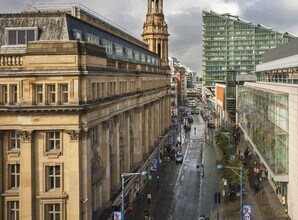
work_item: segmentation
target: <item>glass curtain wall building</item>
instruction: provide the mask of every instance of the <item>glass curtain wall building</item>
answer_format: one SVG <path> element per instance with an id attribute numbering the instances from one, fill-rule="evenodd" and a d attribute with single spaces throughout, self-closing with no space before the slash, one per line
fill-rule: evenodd
<path id="1" fill-rule="evenodd" d="M 240 125 L 255 145 L 256 149 L 263 158 L 264 162 L 269 166 L 274 176 L 283 175 L 288 175 L 288 144 L 289 112 L 288 105 L 289 107 L 288 94 L 275 91 L 263 91 L 258 89 L 247 87 L 240 87 L 239 92 L 239 109 L 238 107 Z"/>
<path id="2" fill-rule="evenodd" d="M 203 52 L 202 56 L 203 74 L 203 85 L 209 86 L 213 86 L 215 80 L 225 80 L 226 71 L 229 69 L 235 70 L 237 74 L 247 74 L 255 70 L 256 65 L 260 64 L 262 60 L 262 54 L 270 49 L 274 48 L 278 45 L 282 44 L 296 38 L 295 36 L 288 33 L 282 33 L 275 31 L 270 28 L 263 25 L 253 25 L 251 22 L 241 19 L 237 16 L 233 16 L 229 14 L 218 14 L 214 12 L 203 11 L 202 16 L 202 38 Z"/>

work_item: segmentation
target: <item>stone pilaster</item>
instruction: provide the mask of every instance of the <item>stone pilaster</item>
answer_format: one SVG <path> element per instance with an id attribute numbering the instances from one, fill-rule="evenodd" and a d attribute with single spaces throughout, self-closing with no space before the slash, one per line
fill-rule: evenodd
<path id="1" fill-rule="evenodd" d="M 81 199 L 88 195 L 86 193 L 85 186 L 86 188 L 86 182 L 81 183 L 81 179 L 84 180 L 84 178 L 81 178 L 81 175 L 86 172 L 84 161 L 85 156 L 80 154 L 80 145 L 83 150 L 88 144 L 88 139 L 89 135 L 87 130 L 66 130 L 65 133 L 69 135 L 69 141 L 68 146 L 63 146 L 70 148 L 69 155 L 69 160 L 71 164 L 68 165 L 69 180 L 67 181 L 69 184 L 67 187 L 69 190 L 68 194 L 72 199 L 68 201 L 68 206 L 69 210 L 74 210 L 68 214 L 70 218 L 75 218 L 79 215 L 84 211 L 86 214 L 86 211 L 91 204 L 91 203 L 84 204 L 86 205 L 81 207 Z M 83 161 L 82 168 L 80 165 Z M 83 172 L 77 172 L 81 170 Z M 85 154 L 85 152 L 82 153 Z"/>
<path id="2" fill-rule="evenodd" d="M 0 150 L 1 148 L 0 153 L 0 176 L 3 177 L 4 177 L 4 169 L 3 165 L 4 155 L 4 139 L 3 135 L 4 137 L 4 132 L 2 131 L 0 131 Z M 3 220 L 4 213 L 2 212 L 4 212 L 4 208 L 0 208 L 0 220 Z M 0 190 L 1 188 L 0 192 L 1 194 L 3 193 L 2 189 L 4 188 L 3 184 L 4 184 L 3 178 L 1 182 L 0 180 Z"/>
<path id="3" fill-rule="evenodd" d="M 154 140 L 157 140 L 160 134 L 160 115 L 159 102 L 157 101 L 156 100 L 154 104 L 155 106 L 154 113 L 155 117 L 154 115 L 155 119 L 155 131 Z"/>
<path id="4" fill-rule="evenodd" d="M 120 170 L 120 155 L 119 136 L 119 118 L 120 117 L 116 116 L 111 121 L 113 129 L 112 133 L 110 135 L 112 138 L 112 140 L 110 140 L 112 151 L 113 152 L 109 152 L 112 154 L 112 159 L 111 163 L 112 163 L 113 170 L 111 170 L 112 180 L 112 186 L 113 190 L 117 189 L 117 187 L 120 183 L 120 175 L 121 177 Z"/>
<path id="5" fill-rule="evenodd" d="M 143 145 L 142 134 L 142 123 L 143 125 L 142 116 L 142 108 L 136 108 L 134 112 L 134 140 L 135 144 L 134 149 L 134 163 L 140 163 L 142 160 L 143 149 L 142 143 Z"/>
<path id="6" fill-rule="evenodd" d="M 155 123 L 154 109 L 154 105 L 152 102 L 149 106 L 149 112 L 150 110 L 149 115 L 149 147 L 152 149 L 154 146 L 155 137 L 155 133 L 154 128 L 155 124 L 154 121 Z"/>
<path id="7" fill-rule="evenodd" d="M 124 119 L 124 124 L 123 133 L 125 149 L 124 150 L 124 171 L 126 172 L 130 170 L 130 162 L 132 158 L 130 158 L 130 112 L 125 112 Z"/>
<path id="8" fill-rule="evenodd" d="M 111 186 L 111 180 L 110 175 L 111 177 L 110 162 L 110 158 L 109 135 L 108 123 L 109 122 L 105 121 L 101 123 L 100 130 L 100 142 L 102 150 L 102 164 L 105 171 L 105 175 L 103 179 L 103 185 L 102 192 L 103 204 L 107 204 L 110 198 Z"/>
<path id="9" fill-rule="evenodd" d="M 143 136 L 144 138 L 143 143 L 144 149 L 144 153 L 148 153 L 149 151 L 149 132 L 148 134 L 149 130 L 149 111 L 148 106 L 145 106 L 144 111 L 143 110 L 144 116 L 143 115 L 144 120 L 143 123 L 144 127 L 143 125 L 144 132 L 143 130 L 144 135 Z"/>
<path id="10" fill-rule="evenodd" d="M 25 220 L 31 220 L 33 215 L 35 214 L 33 205 L 35 204 L 34 196 L 34 167 L 35 169 L 34 162 L 34 157 L 33 146 L 32 139 L 33 141 L 32 135 L 33 135 L 32 131 L 21 131 L 20 133 L 21 143 L 20 150 L 21 148 L 20 161 L 20 185 L 21 183 L 20 192 L 20 207 L 22 207 L 20 215 Z"/>
<path id="11" fill-rule="evenodd" d="M 94 128 L 92 127 L 87 128 L 89 129 L 84 129 L 82 132 L 82 137 L 81 158 L 80 157 L 80 147 L 78 142 L 74 142 L 73 140 L 70 147 L 75 150 L 72 151 L 73 155 L 70 155 L 74 158 L 70 160 L 73 162 L 74 161 L 76 162 L 73 164 L 81 164 L 81 169 L 79 169 L 79 166 L 75 167 L 73 171 L 77 170 L 81 170 L 82 171 L 80 175 L 78 174 L 71 174 L 73 181 L 70 181 L 71 184 L 76 183 L 81 185 L 75 187 L 81 188 L 80 196 L 77 199 L 89 198 L 87 202 L 82 204 L 83 219 L 88 219 L 92 218 L 92 194 L 91 184 L 92 180 L 91 173 L 91 144 L 92 146 L 90 135 L 91 137 L 91 132 Z M 75 135 L 72 136 L 74 137 L 70 136 L 70 139 L 75 137 Z M 72 166 L 70 166 L 71 168 L 72 170 Z"/>

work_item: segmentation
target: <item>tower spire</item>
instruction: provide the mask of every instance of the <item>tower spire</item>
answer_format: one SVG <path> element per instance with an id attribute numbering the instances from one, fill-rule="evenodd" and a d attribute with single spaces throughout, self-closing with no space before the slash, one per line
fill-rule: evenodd
<path id="1" fill-rule="evenodd" d="M 143 36 L 143 41 L 148 44 L 150 50 L 160 56 L 161 64 L 161 66 L 168 66 L 168 36 L 169 36 L 168 32 L 168 28 L 164 18 L 163 9 L 163 0 L 147 0 L 147 9 L 146 20 L 143 26 L 143 31 L 142 38 Z"/>

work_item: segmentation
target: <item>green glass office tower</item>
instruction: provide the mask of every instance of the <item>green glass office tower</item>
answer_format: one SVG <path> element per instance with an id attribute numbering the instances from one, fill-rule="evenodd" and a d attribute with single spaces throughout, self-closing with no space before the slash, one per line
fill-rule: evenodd
<path id="1" fill-rule="evenodd" d="M 273 30 L 263 25 L 253 25 L 251 22 L 241 19 L 237 16 L 233 16 L 229 14 L 219 14 L 212 12 L 202 11 L 202 31 L 203 59 L 202 63 L 203 67 L 203 84 L 209 86 L 214 85 L 214 82 L 218 80 L 225 80 L 225 76 L 228 69 L 236 70 L 236 74 L 247 74 L 255 70 L 256 65 L 261 63 L 262 59 L 262 54 L 270 49 L 274 48 L 278 45 L 289 41 L 297 37 L 286 32 L 287 33 L 281 33 Z"/>

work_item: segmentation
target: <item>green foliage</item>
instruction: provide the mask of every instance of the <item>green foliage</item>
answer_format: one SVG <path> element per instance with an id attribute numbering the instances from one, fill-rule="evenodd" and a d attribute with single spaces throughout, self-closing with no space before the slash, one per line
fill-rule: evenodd
<path id="1" fill-rule="evenodd" d="M 231 159 L 227 161 L 227 163 L 223 166 L 227 167 L 224 169 L 223 170 L 223 178 L 228 180 L 229 183 L 233 185 L 240 185 L 240 177 L 236 174 L 237 172 L 240 176 L 240 167 L 243 166 L 239 158 L 236 158 L 232 160 Z M 249 171 L 248 169 L 244 169 L 243 167 L 242 176 L 243 186 L 248 182 L 248 178 L 247 178 Z M 231 168 L 226 168 L 228 167 L 234 167 L 234 172 Z"/>

